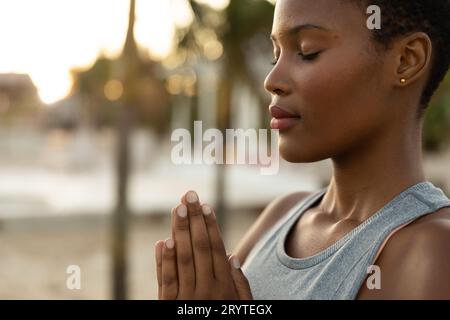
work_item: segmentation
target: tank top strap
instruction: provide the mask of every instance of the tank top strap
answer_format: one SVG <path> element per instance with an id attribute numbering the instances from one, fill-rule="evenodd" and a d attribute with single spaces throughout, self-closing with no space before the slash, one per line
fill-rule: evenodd
<path id="1" fill-rule="evenodd" d="M 301 201 L 295 206 L 257 242 L 244 263 L 242 269 L 248 280 L 255 299 L 355 299 L 367 275 L 368 267 L 374 264 L 377 253 L 384 242 L 392 232 L 422 216 L 436 211 L 444 207 L 450 206 L 450 200 L 441 189 L 426 181 L 410 187 L 394 197 L 376 212 L 333 244 L 314 255 L 302 258 L 295 258 L 288 255 L 285 250 L 284 245 L 287 234 L 299 217 L 316 203 L 326 192 L 327 188 L 322 189 L 310 195 Z"/>
<path id="2" fill-rule="evenodd" d="M 304 211 L 310 207 L 326 192 L 327 188 L 326 187 L 314 192 L 313 192 L 301 200 L 297 203 L 278 221 L 263 234 L 250 251 L 245 260 L 244 265 L 250 262 L 255 255 L 264 247 L 264 245 L 274 237 L 276 237 L 281 229 L 287 225 L 290 221 L 294 220 L 300 216 Z"/>

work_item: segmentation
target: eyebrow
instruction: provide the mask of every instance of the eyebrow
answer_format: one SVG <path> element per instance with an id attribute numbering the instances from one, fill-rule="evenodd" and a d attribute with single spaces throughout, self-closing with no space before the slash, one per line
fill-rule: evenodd
<path id="1" fill-rule="evenodd" d="M 330 30 L 324 27 L 318 25 L 307 23 L 309 24 L 303 24 L 295 26 L 291 28 L 285 32 L 282 32 L 290 36 L 291 36 L 295 35 L 300 32 L 304 30 L 316 29 L 324 31 L 330 31 Z M 271 33 L 270 38 L 275 41 L 277 40 L 277 39 L 275 35 Z"/>

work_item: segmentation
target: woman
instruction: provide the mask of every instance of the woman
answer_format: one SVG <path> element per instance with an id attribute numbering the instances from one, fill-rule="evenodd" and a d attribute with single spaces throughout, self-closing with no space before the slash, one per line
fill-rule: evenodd
<path id="1" fill-rule="evenodd" d="M 328 187 L 311 194 L 299 192 L 274 200 L 262 213 L 232 254 L 244 264 L 242 270 L 228 267 L 222 241 L 211 214 L 201 220 L 201 207 L 195 192 L 189 192 L 174 212 L 173 240 L 168 239 L 169 249 L 160 240 L 156 245 L 161 299 L 187 298 L 326 299 L 450 299 L 450 198 L 425 179 L 422 164 L 421 144 L 423 115 L 431 97 L 448 70 L 450 62 L 450 0 L 277 0 L 272 35 L 275 56 L 274 67 L 266 79 L 265 86 L 272 96 L 270 111 L 273 117 L 270 127 L 280 130 L 279 150 L 284 159 L 291 162 L 311 162 L 332 158 L 333 174 Z M 377 5 L 381 14 L 381 29 L 369 30 L 367 9 L 369 5 Z M 189 217 L 183 225 L 178 211 Z M 177 230 L 185 230 L 183 240 Z"/>

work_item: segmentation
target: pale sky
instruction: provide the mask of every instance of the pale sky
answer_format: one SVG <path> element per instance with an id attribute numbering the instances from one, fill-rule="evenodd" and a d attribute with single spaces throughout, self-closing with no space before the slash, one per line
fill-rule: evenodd
<path id="1" fill-rule="evenodd" d="M 129 0 L 0 0 L 0 73 L 28 73 L 38 89 L 39 95 L 44 102 L 51 103 L 65 97 L 71 88 L 72 81 L 69 69 L 83 67 L 88 68 L 102 52 L 109 57 L 117 56 L 122 48 L 127 27 Z M 173 45 L 174 29 L 176 25 L 187 25 L 192 19 L 192 14 L 185 0 L 137 0 L 135 35 L 139 45 L 150 50 L 151 55 L 155 58 L 162 58 L 169 53 Z M 217 8 L 224 8 L 230 0 L 199 0 Z"/>

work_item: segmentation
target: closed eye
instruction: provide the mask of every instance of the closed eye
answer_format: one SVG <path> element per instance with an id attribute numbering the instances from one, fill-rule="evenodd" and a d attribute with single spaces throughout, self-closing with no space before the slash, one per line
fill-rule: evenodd
<path id="1" fill-rule="evenodd" d="M 317 57 L 318 59 L 318 57 L 321 52 L 321 51 L 318 52 L 306 55 L 300 52 L 298 55 L 302 57 L 303 60 L 308 61 L 312 61 L 316 59 Z"/>
<path id="2" fill-rule="evenodd" d="M 318 51 L 318 52 L 306 55 L 300 52 L 298 55 L 301 56 L 302 60 L 307 61 L 312 61 L 318 58 L 322 51 Z M 277 64 L 278 60 L 279 59 L 274 58 L 271 63 L 271 65 L 275 66 Z"/>

